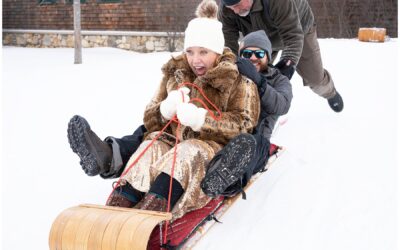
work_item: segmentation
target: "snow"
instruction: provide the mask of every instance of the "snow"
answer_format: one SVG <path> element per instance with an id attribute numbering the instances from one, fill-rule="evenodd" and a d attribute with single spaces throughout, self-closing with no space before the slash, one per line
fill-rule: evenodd
<path id="1" fill-rule="evenodd" d="M 345 102 L 344 112 L 337 114 L 330 110 L 326 101 L 302 85 L 300 77 L 296 74 L 292 80 L 294 96 L 287 123 L 279 128 L 272 141 L 287 148 L 281 158 L 249 188 L 246 201 L 240 200 L 221 219 L 224 224 L 215 224 L 195 249 L 269 249 L 278 250 L 381 249 L 390 250 L 398 248 L 398 193 L 396 189 L 398 158 L 398 101 L 398 39 L 393 39 L 384 43 L 361 43 L 354 39 L 320 39 L 324 65 L 330 72 Z M 103 138 L 109 135 L 119 137 L 132 133 L 141 122 L 144 108 L 156 90 L 161 76 L 160 66 L 171 56 L 168 52 L 144 54 L 109 48 L 83 49 L 83 65 L 73 65 L 73 49 L 47 49 L 3 47 L 2 52 L 2 216 L 2 249 L 48 249 L 48 237 L 52 222 L 60 212 L 69 207 L 84 203 L 103 204 L 111 190 L 112 180 L 86 176 L 80 168 L 78 157 L 72 153 L 67 140 L 67 123 L 75 113 L 84 116 L 98 135 Z"/>

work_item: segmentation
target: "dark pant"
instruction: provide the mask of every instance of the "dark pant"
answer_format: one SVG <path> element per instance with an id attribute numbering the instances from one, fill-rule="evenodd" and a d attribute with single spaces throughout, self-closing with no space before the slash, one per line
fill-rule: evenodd
<path id="1" fill-rule="evenodd" d="M 260 135 L 253 135 L 253 136 L 256 140 L 256 151 L 254 155 L 254 161 L 253 159 L 254 164 L 250 164 L 248 170 L 247 170 L 243 180 L 245 182 L 242 184 L 246 185 L 251 176 L 259 172 L 264 170 L 266 165 L 269 158 L 269 152 L 270 144 L 269 140 Z"/>
<path id="2" fill-rule="evenodd" d="M 136 129 L 132 135 L 128 135 L 123 137 L 119 139 L 117 138 L 113 138 L 117 143 L 119 146 L 120 154 L 122 159 L 123 165 L 124 166 L 126 165 L 130 158 L 137 149 L 142 142 L 143 141 L 144 133 L 148 131 L 146 129 L 143 124 Z"/>
<path id="3" fill-rule="evenodd" d="M 168 200 L 170 190 L 169 190 L 171 178 L 170 176 L 164 173 L 161 173 L 156 179 L 152 185 L 148 193 L 152 193 L 157 195 L 160 196 L 166 200 Z M 170 200 L 171 207 L 175 207 L 174 206 L 177 202 L 183 193 L 184 191 L 182 187 L 178 181 L 174 179 L 172 179 L 171 202 Z"/>
<path id="4" fill-rule="evenodd" d="M 308 33 L 304 34 L 304 43 L 302 53 L 296 68 L 297 73 L 302 77 L 303 81 L 303 85 L 310 87 L 312 91 L 322 97 L 327 99 L 333 97 L 336 93 L 334 83 L 330 74 L 323 66 L 320 49 L 317 37 L 316 25 L 315 23 Z M 277 56 L 278 51 L 272 51 L 272 58 L 271 62 L 273 62 Z"/>
<path id="5" fill-rule="evenodd" d="M 170 190 L 169 190 L 171 178 L 170 176 L 162 172 L 156 179 L 150 188 L 149 193 L 154 194 L 163 199 L 168 201 L 169 195 Z M 146 194 L 135 189 L 128 183 L 125 184 L 115 190 L 116 193 L 120 194 L 130 201 L 132 205 L 130 206 L 136 205 L 144 196 Z M 182 195 L 184 191 L 182 187 L 178 181 L 172 178 L 172 183 L 171 198 L 170 203 L 171 207 L 175 207 L 174 206 Z"/>

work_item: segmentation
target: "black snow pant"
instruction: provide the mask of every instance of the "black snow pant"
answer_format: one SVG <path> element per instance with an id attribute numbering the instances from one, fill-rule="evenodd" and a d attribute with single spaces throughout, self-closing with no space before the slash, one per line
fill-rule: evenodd
<path id="1" fill-rule="evenodd" d="M 123 165 L 126 165 L 130 158 L 137 149 L 142 142 L 143 141 L 144 133 L 148 131 L 146 129 L 143 124 L 136 129 L 132 135 L 128 135 L 123 137 L 119 139 L 117 138 L 112 138 L 116 140 L 115 141 L 119 146 L 120 152 L 119 150 L 122 159 Z M 109 137 L 105 139 L 107 140 L 105 141 L 109 141 L 110 137 Z"/>
<path id="2" fill-rule="evenodd" d="M 247 169 L 241 181 L 241 187 L 244 188 L 253 175 L 259 172 L 265 171 L 265 169 L 267 162 L 269 158 L 269 152 L 270 144 L 269 140 L 264 137 L 260 135 L 251 135 L 255 138 L 256 142 L 255 152 L 253 160 L 247 167 Z"/>
<path id="3" fill-rule="evenodd" d="M 128 135 L 121 138 L 117 138 L 109 136 L 104 141 L 108 143 L 111 147 L 113 152 L 113 156 L 111 165 L 109 171 L 101 175 L 101 177 L 106 179 L 111 178 L 115 178 L 119 177 L 123 172 L 126 165 L 130 158 L 140 145 L 142 143 L 144 135 L 147 131 L 143 124 L 136 129 L 132 135 Z"/>

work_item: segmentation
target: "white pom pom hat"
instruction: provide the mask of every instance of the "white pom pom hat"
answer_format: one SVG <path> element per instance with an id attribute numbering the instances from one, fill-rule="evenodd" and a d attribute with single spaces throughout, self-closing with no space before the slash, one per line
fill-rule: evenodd
<path id="1" fill-rule="evenodd" d="M 219 54 L 223 54 L 224 46 L 225 42 L 224 37 L 222 30 L 222 23 L 216 19 L 203 17 L 193 18 L 189 23 L 185 31 L 184 50 L 186 51 L 190 47 L 203 47 L 211 50 Z"/>

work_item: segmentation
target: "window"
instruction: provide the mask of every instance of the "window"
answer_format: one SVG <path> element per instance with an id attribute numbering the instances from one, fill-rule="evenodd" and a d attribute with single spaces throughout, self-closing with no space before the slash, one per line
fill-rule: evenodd
<path id="1" fill-rule="evenodd" d="M 73 4 L 74 0 L 64 0 L 67 2 L 65 3 L 72 4 Z M 80 2 L 81 4 L 86 3 L 86 0 L 80 0 Z"/>
<path id="2" fill-rule="evenodd" d="M 54 4 L 58 1 L 56 0 L 40 0 L 38 1 L 39 5 L 41 5 Z"/>
<path id="3" fill-rule="evenodd" d="M 123 2 L 123 0 L 97 0 L 98 3 L 118 3 Z"/>

